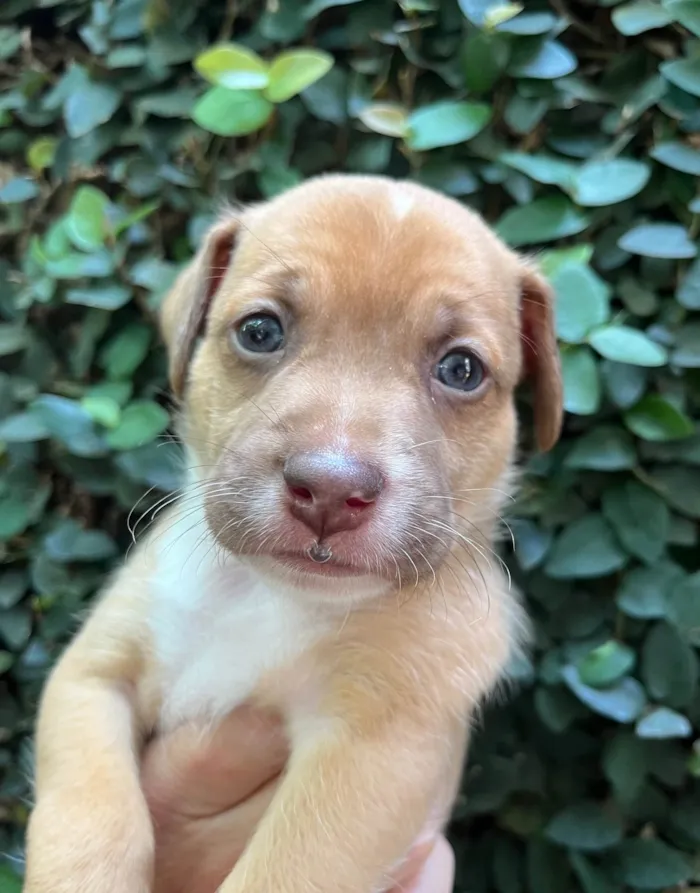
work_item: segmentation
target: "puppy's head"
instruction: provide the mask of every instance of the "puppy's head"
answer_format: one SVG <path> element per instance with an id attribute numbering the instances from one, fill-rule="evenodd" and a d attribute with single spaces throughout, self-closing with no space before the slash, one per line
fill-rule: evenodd
<path id="1" fill-rule="evenodd" d="M 514 391 L 523 376 L 533 380 L 536 434 L 541 450 L 556 442 L 561 424 L 561 385 L 549 290 L 538 274 L 503 245 L 478 217 L 454 201 L 413 184 L 368 177 L 334 176 L 313 180 L 268 203 L 220 219 L 164 304 L 161 324 L 169 350 L 172 387 L 183 403 L 183 431 L 211 532 L 223 548 L 311 588 L 327 576 L 344 577 L 343 588 L 411 585 L 434 574 L 448 557 L 472 563 L 489 543 L 509 481 L 516 443 Z"/>

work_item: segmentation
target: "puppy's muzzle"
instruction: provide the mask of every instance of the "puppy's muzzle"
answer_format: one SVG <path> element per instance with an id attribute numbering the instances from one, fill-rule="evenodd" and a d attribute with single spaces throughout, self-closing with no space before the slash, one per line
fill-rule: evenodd
<path id="1" fill-rule="evenodd" d="M 309 528 L 317 537 L 319 542 L 332 534 L 355 529 L 367 521 L 384 487 L 384 478 L 380 470 L 375 466 L 343 452 L 317 450 L 296 453 L 286 459 L 283 470 L 291 514 Z"/>

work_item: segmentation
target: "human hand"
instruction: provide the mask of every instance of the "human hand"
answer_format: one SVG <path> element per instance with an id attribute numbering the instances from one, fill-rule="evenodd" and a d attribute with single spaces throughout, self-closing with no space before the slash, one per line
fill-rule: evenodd
<path id="1" fill-rule="evenodd" d="M 142 770 L 142 784 L 155 825 L 156 855 L 154 893 L 184 893 L 195 889 L 200 893 L 214 893 L 236 863 L 273 796 L 288 757 L 288 745 L 281 724 L 274 718 L 245 707 L 232 713 L 211 736 L 194 727 L 183 727 L 151 744 L 144 755 Z M 451 893 L 454 873 L 454 855 L 446 840 L 441 837 L 434 843 L 415 846 L 394 882 L 392 893 Z"/>

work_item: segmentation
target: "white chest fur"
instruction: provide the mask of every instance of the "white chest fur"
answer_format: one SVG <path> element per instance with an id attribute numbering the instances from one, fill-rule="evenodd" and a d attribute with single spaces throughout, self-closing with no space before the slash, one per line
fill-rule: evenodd
<path id="1" fill-rule="evenodd" d="M 315 604 L 306 605 L 294 594 L 267 582 L 245 565 L 216 551 L 211 538 L 204 533 L 204 522 L 197 524 L 191 514 L 157 541 L 157 569 L 151 581 L 152 603 L 150 622 L 163 689 L 163 699 L 160 720 L 161 728 L 171 729 L 185 721 L 196 718 L 215 720 L 222 717 L 248 698 L 264 674 L 279 667 L 287 667 L 316 641 L 340 624 L 336 611 L 322 610 Z"/>

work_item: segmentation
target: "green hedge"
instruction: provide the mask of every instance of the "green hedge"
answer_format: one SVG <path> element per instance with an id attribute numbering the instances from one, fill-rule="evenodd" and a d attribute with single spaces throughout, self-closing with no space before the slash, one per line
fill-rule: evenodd
<path id="1" fill-rule="evenodd" d="M 508 4 L 498 0 L 227 0 L 3 0 L 0 9 L 0 419 L 1 852 L 0 893 L 18 889 L 9 866 L 19 864 L 27 808 L 32 716 L 41 680 L 109 567 L 128 545 L 126 513 L 151 488 L 143 506 L 177 485 L 178 446 L 163 436 L 169 424 L 164 357 L 153 326 L 154 309 L 223 198 L 258 199 L 325 170 L 363 171 L 417 179 L 479 208 L 513 246 L 536 252 L 556 289 L 567 415 L 564 439 L 551 455 L 535 459 L 511 516 L 518 549 L 507 557 L 538 625 L 532 663 L 518 667 L 519 690 L 485 714 L 452 829 L 460 890 L 543 893 L 668 889 L 700 877 L 700 697 L 698 693 L 700 444 L 696 423 L 700 392 L 700 263 L 696 259 L 700 216 L 700 3 L 696 0 L 652 0 Z"/>

